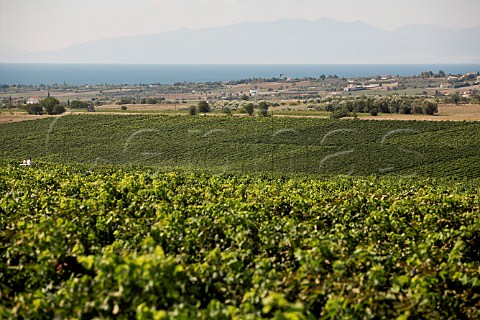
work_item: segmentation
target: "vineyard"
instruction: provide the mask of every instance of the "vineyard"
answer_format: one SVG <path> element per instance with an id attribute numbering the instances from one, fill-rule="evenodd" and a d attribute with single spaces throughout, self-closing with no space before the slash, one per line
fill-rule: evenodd
<path id="1" fill-rule="evenodd" d="M 339 120 L 273 117 L 268 118 L 215 116 L 209 117 L 134 115 L 85 115 L 74 115 L 1 125 L 0 158 L 16 162 L 30 156 L 35 162 L 75 163 L 95 165 L 106 164 L 156 168 L 163 170 L 198 171 L 216 173 L 267 173 L 298 176 L 309 175 L 322 176 L 349 175 L 359 176 L 380 175 L 443 177 L 449 176 L 473 178 L 480 177 L 478 142 L 480 138 L 480 124 L 473 122 L 381 121 Z"/>
<path id="2" fill-rule="evenodd" d="M 262 319 L 476 319 L 480 313 L 480 149 L 480 124 L 470 122 L 368 121 L 270 117 L 118 115 L 93 115 L 83 114 L 0 125 L 0 319 Z M 19 166 L 23 158 L 32 158 L 33 166 Z"/>
<path id="3" fill-rule="evenodd" d="M 15 319 L 117 318 L 130 319 L 204 318 L 355 319 L 475 319 L 480 313 L 480 200 L 477 180 L 455 182 L 439 179 L 389 177 L 275 178 L 261 175 L 186 173 L 104 165 L 100 166 L 47 164 L 25 167 L 3 161 L 0 170 L 0 280 L 0 317 Z"/>

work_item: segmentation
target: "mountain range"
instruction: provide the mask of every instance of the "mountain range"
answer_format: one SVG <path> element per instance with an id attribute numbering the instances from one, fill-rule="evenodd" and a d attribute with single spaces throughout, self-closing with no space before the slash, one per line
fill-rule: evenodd
<path id="1" fill-rule="evenodd" d="M 35 63 L 118 63 L 171 64 L 339 64 L 383 63 L 387 64 L 418 63 L 480 63 L 480 27 L 466 28 L 445 28 L 433 25 L 408 25 L 392 31 L 385 30 L 359 21 L 351 22 L 340 22 L 326 18 L 312 21 L 288 19 L 271 22 L 246 22 L 221 27 L 198 29 L 182 29 L 156 34 L 102 39 L 71 46 L 52 51 L 32 52 L 19 49 L 0 43 L 0 62 Z"/>

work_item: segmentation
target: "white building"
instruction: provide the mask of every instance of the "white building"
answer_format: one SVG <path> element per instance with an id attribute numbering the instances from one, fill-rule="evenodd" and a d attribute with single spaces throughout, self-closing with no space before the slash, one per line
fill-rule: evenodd
<path id="1" fill-rule="evenodd" d="M 27 104 L 38 104 L 42 99 L 38 97 L 31 97 L 27 100 Z"/>
<path id="2" fill-rule="evenodd" d="M 354 91 L 365 90 L 365 87 L 362 85 L 356 85 L 350 84 L 352 85 L 349 85 L 342 90 L 349 92 L 347 91 Z"/>

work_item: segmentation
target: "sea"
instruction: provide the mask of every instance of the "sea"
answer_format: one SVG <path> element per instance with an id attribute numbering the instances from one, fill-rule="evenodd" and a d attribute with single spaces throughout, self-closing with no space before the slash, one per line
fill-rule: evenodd
<path id="1" fill-rule="evenodd" d="M 334 75 L 341 77 L 366 77 L 391 75 L 406 76 L 413 76 L 425 71 L 436 73 L 441 70 L 448 74 L 462 74 L 480 71 L 480 64 L 329 64 L 307 65 L 302 64 L 292 65 L 276 64 L 272 65 L 256 64 L 235 64 L 223 65 L 219 64 L 205 65 L 193 65 L 189 64 L 175 65 L 157 64 L 153 65 L 141 64 L 34 64 L 0 63 L 0 84 L 13 85 L 52 85 L 56 84 L 81 85 L 109 84 L 113 85 L 124 84 L 172 84 L 180 82 L 219 82 L 234 81 L 257 78 L 294 78 L 315 77 Z"/>

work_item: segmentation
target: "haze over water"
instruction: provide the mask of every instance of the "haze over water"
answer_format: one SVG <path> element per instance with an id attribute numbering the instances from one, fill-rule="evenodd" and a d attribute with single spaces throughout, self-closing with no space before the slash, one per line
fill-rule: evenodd
<path id="1" fill-rule="evenodd" d="M 336 75 L 340 77 L 369 77 L 387 75 L 412 76 L 425 71 L 431 71 L 435 73 L 441 70 L 448 74 L 462 74 L 470 72 L 478 72 L 480 68 L 479 64 L 449 64 L 439 65 L 417 64 L 386 65 L 381 64 L 369 65 L 365 64 L 353 65 L 136 65 L 92 64 L 0 64 L 0 84 L 45 85 L 61 84 L 65 83 L 71 85 L 98 84 L 151 84 L 155 83 L 168 84 L 179 82 L 203 82 L 230 81 L 257 78 L 279 78 L 280 76 L 290 78 L 298 78 L 309 77 L 316 78 L 322 75 Z"/>

